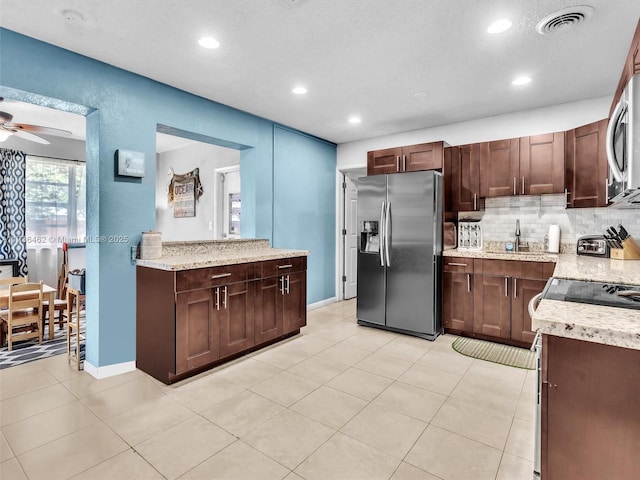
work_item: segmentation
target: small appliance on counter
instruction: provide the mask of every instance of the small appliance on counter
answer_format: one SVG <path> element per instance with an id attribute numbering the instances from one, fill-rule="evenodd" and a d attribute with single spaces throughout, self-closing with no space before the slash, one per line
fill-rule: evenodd
<path id="1" fill-rule="evenodd" d="M 443 250 L 448 250 L 455 249 L 457 246 L 456 228 L 455 223 L 451 222 L 444 222 L 443 229 Z"/>
<path id="2" fill-rule="evenodd" d="M 480 222 L 458 222 L 458 249 L 478 250 L 482 250 L 482 232 Z"/>
<path id="3" fill-rule="evenodd" d="M 577 254 L 608 258 L 610 253 L 610 248 L 603 235 L 588 235 L 578 238 L 577 243 Z"/>

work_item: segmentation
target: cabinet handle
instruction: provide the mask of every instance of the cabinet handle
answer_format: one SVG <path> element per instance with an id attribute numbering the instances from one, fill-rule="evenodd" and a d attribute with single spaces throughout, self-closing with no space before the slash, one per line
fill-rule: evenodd
<path id="1" fill-rule="evenodd" d="M 513 195 L 516 195 L 517 193 L 516 186 L 517 180 L 515 176 L 513 179 Z"/>
<path id="2" fill-rule="evenodd" d="M 397 158 L 397 171 L 401 171 L 400 159 L 400 155 L 398 155 Z"/>
<path id="3" fill-rule="evenodd" d="M 467 277 L 467 292 L 471 292 L 470 283 L 470 275 L 468 272 Z"/>
<path id="4" fill-rule="evenodd" d="M 285 289 L 287 295 L 288 294 L 290 293 L 290 279 L 289 275 L 286 275 L 286 285 Z"/>
<path id="5" fill-rule="evenodd" d="M 526 177 L 522 176 L 522 183 L 521 194 L 524 195 L 525 193 L 525 178 Z"/>
<path id="6" fill-rule="evenodd" d="M 232 275 L 232 273 L 222 273 L 224 274 L 219 274 L 211 276 L 211 279 L 218 279 L 228 277 Z"/>
<path id="7" fill-rule="evenodd" d="M 570 193 L 566 187 L 564 192 L 565 194 L 565 205 L 568 206 L 569 206 L 569 202 L 568 198 L 570 194 Z"/>
<path id="8" fill-rule="evenodd" d="M 293 265 L 291 264 L 288 264 L 284 265 L 278 266 L 278 269 L 292 268 Z"/>
<path id="9" fill-rule="evenodd" d="M 403 171 L 406 171 L 406 155 L 403 155 Z"/>
<path id="10" fill-rule="evenodd" d="M 608 188 L 609 185 L 608 178 L 605 178 L 605 205 L 607 205 L 609 203 Z"/>
<path id="11" fill-rule="evenodd" d="M 512 279 L 514 280 L 513 294 L 514 298 L 517 298 L 517 278 Z"/>
<path id="12" fill-rule="evenodd" d="M 219 310 L 220 304 L 220 296 L 219 287 L 216 287 L 215 292 L 216 296 L 215 307 L 216 305 L 216 310 Z"/>
<path id="13" fill-rule="evenodd" d="M 505 282 L 505 297 L 508 297 L 508 277 L 506 277 L 504 278 Z"/>
<path id="14" fill-rule="evenodd" d="M 474 193 L 473 204 L 473 210 L 476 211 L 477 209 L 477 193 Z"/>
<path id="15" fill-rule="evenodd" d="M 223 308 L 226 309 L 227 309 L 227 286 L 224 287 L 224 291 Z"/>
<path id="16" fill-rule="evenodd" d="M 450 262 L 452 263 L 447 263 L 447 266 L 458 266 L 465 267 L 468 265 L 465 263 L 460 263 Z"/>
<path id="17" fill-rule="evenodd" d="M 280 282 L 281 286 L 280 287 L 280 291 L 281 295 L 284 295 L 284 275 L 280 277 Z"/>

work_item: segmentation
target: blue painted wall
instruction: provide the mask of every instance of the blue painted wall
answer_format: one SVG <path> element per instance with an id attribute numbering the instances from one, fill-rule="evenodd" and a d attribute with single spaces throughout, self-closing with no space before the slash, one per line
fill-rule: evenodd
<path id="1" fill-rule="evenodd" d="M 279 248 L 307 249 L 311 252 L 308 258 L 308 269 L 314 273 L 308 277 L 308 303 L 313 303 L 335 296 L 335 233 L 336 217 L 335 188 L 336 182 L 335 145 L 319 141 L 304 134 L 281 127 L 274 126 L 274 175 L 273 206 L 274 230 L 273 245 Z"/>
<path id="2" fill-rule="evenodd" d="M 329 203 L 335 213 L 335 180 L 336 154 L 335 145 L 289 131 L 282 135 L 274 123 L 68 51 L 0 28 L 0 94 L 10 98 L 66 108 L 73 104 L 80 110 L 92 112 L 87 115 L 87 231 L 90 240 L 87 246 L 87 361 L 99 367 L 135 360 L 135 268 L 129 261 L 129 248 L 139 242 L 140 232 L 155 228 L 155 135 L 159 124 L 241 146 L 241 172 L 243 195 L 243 235 L 270 239 L 277 248 L 292 245 L 312 251 L 315 256 L 310 262 L 308 296 L 310 302 L 333 297 L 335 280 L 325 269 L 329 265 L 334 269 L 334 221 L 323 219 L 318 228 L 333 228 L 330 232 L 317 230 L 315 235 L 297 235 L 293 244 L 287 238 L 290 232 L 306 230 L 309 205 Z M 121 181 L 114 176 L 114 153 L 118 148 L 144 152 L 147 159 L 145 177 L 140 181 Z M 289 219 L 286 226 L 274 226 L 274 168 L 281 175 L 281 165 L 287 165 L 287 195 L 298 200 L 287 207 Z M 120 236 L 128 236 L 128 242 L 109 241 Z M 303 142 L 289 141 L 292 134 L 304 138 Z M 306 160 L 297 166 L 295 158 Z"/>

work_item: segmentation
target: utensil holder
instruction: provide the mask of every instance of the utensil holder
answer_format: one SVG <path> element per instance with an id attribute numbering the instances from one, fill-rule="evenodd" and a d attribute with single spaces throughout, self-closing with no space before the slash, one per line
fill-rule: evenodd
<path id="1" fill-rule="evenodd" d="M 631 237 L 629 237 L 622 242 L 623 248 L 619 249 L 615 248 L 610 249 L 610 258 L 616 259 L 629 260 L 633 259 L 634 260 L 640 259 L 640 245 Z"/>

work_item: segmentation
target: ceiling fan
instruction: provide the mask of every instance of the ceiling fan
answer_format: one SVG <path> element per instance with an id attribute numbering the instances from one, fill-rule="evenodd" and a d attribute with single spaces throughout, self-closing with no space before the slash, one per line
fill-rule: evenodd
<path id="1" fill-rule="evenodd" d="M 4 141 L 12 135 L 27 140 L 43 144 L 50 144 L 50 142 L 35 133 L 63 136 L 66 135 L 72 135 L 70 131 L 54 128 L 28 124 L 16 123 L 11 123 L 13 119 L 13 115 L 4 111 L 0 111 L 0 142 Z M 0 96 L 0 103 L 5 99 Z"/>

